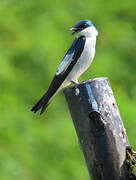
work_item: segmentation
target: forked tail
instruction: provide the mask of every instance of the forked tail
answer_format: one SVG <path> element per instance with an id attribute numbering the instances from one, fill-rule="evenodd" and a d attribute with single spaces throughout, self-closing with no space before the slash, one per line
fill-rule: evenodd
<path id="1" fill-rule="evenodd" d="M 54 91 L 53 93 L 49 88 L 48 90 L 41 98 L 34 106 L 31 110 L 32 111 L 35 113 L 39 110 L 41 109 L 40 115 L 44 112 L 47 107 L 52 99 L 61 89 L 62 88 L 59 88 L 55 91 L 57 92 Z"/>
<path id="2" fill-rule="evenodd" d="M 45 93 L 42 97 L 34 106 L 31 110 L 32 111 L 35 113 L 39 110 L 41 109 L 40 115 L 41 114 L 45 111 L 45 110 L 49 104 L 51 98 L 48 93 L 48 90 L 47 93 Z"/>

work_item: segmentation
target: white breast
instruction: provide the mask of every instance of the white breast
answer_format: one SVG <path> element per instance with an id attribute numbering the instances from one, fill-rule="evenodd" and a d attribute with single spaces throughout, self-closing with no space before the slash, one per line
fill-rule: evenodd
<path id="1" fill-rule="evenodd" d="M 72 81 L 70 80 L 76 81 L 81 75 L 82 74 L 86 71 L 92 62 L 93 58 L 94 58 L 95 52 L 96 37 L 86 37 L 86 40 L 84 48 L 82 53 L 80 57 L 70 73 L 67 78 L 67 80 L 68 80 Z"/>

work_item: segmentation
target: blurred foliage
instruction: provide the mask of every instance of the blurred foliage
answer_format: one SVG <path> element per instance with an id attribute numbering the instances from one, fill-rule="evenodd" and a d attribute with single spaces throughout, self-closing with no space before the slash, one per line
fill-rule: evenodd
<path id="1" fill-rule="evenodd" d="M 97 0 L 93 1 L 87 0 L 82 1 L 72 0 L 67 1 L 29 0 L 1 0 L 0 3 L 0 102 L 0 161 L 0 180 L 14 180 L 18 179 L 23 180 L 70 180 L 82 180 L 89 179 L 88 173 L 78 143 L 76 135 L 68 109 L 62 92 L 54 99 L 43 116 L 36 115 L 30 112 L 31 108 L 38 99 L 47 89 L 57 68 L 65 53 L 71 44 L 74 38 L 69 30 L 75 23 L 82 19 L 91 19 L 94 23 L 99 31 L 99 36 L 97 42 L 97 46 L 96 57 L 88 71 L 79 79 L 83 81 L 94 77 L 105 76 L 109 77 L 128 135 L 131 144 L 135 149 L 136 123 L 135 115 L 136 101 L 136 17 L 136 0 L 127 1 L 119 0 Z"/>

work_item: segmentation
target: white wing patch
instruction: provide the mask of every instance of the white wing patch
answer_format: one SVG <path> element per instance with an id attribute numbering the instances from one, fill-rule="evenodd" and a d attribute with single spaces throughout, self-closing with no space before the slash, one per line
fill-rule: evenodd
<path id="1" fill-rule="evenodd" d="M 72 58 L 74 54 L 74 52 L 70 54 L 68 54 L 66 55 L 60 64 L 57 70 L 56 75 L 58 75 L 65 72 L 70 64 L 72 60 Z"/>

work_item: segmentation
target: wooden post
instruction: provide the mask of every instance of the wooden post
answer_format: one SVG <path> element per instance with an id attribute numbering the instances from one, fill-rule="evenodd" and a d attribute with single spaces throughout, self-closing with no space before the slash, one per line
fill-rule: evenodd
<path id="1" fill-rule="evenodd" d="M 126 180 L 126 147 L 130 146 L 128 140 L 124 126 L 122 121 L 120 115 L 113 93 L 107 78 L 96 78 L 65 89 L 64 92 L 69 108 L 73 121 L 82 150 L 84 155 L 91 179 L 92 180 Z"/>

